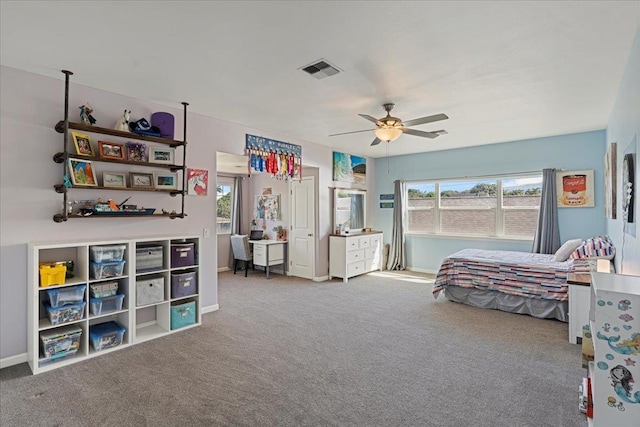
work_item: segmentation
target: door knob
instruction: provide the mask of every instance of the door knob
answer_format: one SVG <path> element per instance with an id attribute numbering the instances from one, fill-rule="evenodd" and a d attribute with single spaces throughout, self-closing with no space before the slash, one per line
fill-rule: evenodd
<path id="1" fill-rule="evenodd" d="M 313 235 L 314 234 L 310 233 L 309 232 L 308 237 L 312 237 Z"/>

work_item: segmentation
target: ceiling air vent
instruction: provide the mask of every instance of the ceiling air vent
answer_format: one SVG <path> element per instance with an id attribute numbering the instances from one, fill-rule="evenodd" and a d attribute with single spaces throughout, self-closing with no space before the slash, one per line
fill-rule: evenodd
<path id="1" fill-rule="evenodd" d="M 300 69 L 317 79 L 322 79 L 326 77 L 332 76 L 341 72 L 335 67 L 330 64 L 325 60 L 320 60 Z"/>

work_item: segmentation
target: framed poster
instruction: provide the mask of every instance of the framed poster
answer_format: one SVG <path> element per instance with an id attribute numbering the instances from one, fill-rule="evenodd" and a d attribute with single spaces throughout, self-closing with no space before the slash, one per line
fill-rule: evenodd
<path id="1" fill-rule="evenodd" d="M 280 195 L 259 195 L 255 197 L 254 214 L 254 218 L 258 219 L 275 220 L 281 220 L 280 199 Z"/>
<path id="2" fill-rule="evenodd" d="M 556 172 L 556 183 L 558 207 L 594 207 L 594 170 L 578 170 L 578 171 Z"/>
<path id="3" fill-rule="evenodd" d="M 187 168 L 187 181 L 188 185 L 187 192 L 188 195 L 197 196 L 207 196 L 208 192 L 208 170 L 203 169 L 199 169 Z"/>
<path id="4" fill-rule="evenodd" d="M 366 158 L 355 156 L 348 154 L 337 152 L 333 152 L 333 179 L 334 181 L 351 183 L 364 185 L 366 182 Z"/>

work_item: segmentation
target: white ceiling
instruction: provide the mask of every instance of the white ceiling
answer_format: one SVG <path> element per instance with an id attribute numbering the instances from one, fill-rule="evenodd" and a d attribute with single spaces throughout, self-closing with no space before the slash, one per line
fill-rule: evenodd
<path id="1" fill-rule="evenodd" d="M 332 137 L 328 134 L 372 128 L 358 113 L 383 117 L 383 102 L 395 102 L 394 115 L 404 120 L 445 112 L 451 119 L 414 128 L 421 130 L 446 129 L 450 134 L 432 140 L 406 135 L 388 145 L 390 156 L 601 129 L 606 127 L 640 21 L 640 2 L 478 2 L 322 2 L 211 2 L 142 1 L 138 2 L 18 2 L 0 1 L 1 64 L 61 79 L 60 68 L 74 71 L 73 82 L 177 107 L 180 101 L 190 101 L 190 111 L 261 129 L 328 146 L 354 154 L 376 157 L 386 156 L 386 143 L 370 148 L 373 132 Z M 324 57 L 344 72 L 318 81 L 298 69 Z"/>

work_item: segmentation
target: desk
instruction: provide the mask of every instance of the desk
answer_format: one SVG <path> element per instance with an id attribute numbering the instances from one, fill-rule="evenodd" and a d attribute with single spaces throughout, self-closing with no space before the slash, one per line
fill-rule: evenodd
<path id="1" fill-rule="evenodd" d="M 254 265 L 266 267 L 265 268 L 267 280 L 269 277 L 270 267 L 276 265 L 282 265 L 283 274 L 286 274 L 286 253 L 287 241 L 267 240 L 249 240 L 249 243 L 253 245 L 253 261 Z"/>
<path id="2" fill-rule="evenodd" d="M 567 277 L 569 305 L 569 320 L 568 324 L 569 330 L 569 342 L 575 344 L 580 344 L 582 337 L 582 326 L 589 324 L 590 292 L 590 287 L 591 277 L 590 273 L 581 274 L 579 273 L 569 273 Z"/>

